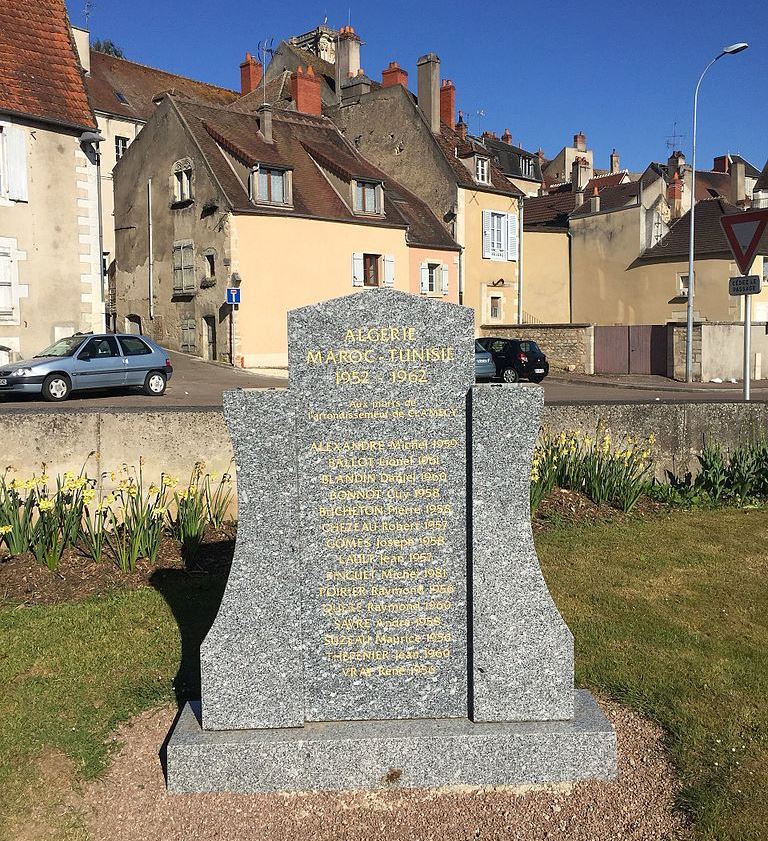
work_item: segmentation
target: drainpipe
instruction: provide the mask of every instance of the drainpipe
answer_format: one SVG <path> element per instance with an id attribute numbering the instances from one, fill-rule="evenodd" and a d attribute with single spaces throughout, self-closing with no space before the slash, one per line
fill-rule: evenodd
<path id="1" fill-rule="evenodd" d="M 517 323 L 522 325 L 523 321 L 523 235 L 524 213 L 524 197 L 519 197 L 519 220 L 518 243 L 518 284 L 517 317 Z"/>
<path id="2" fill-rule="evenodd" d="M 459 258 L 458 273 L 459 295 L 459 304 L 464 304 L 464 273 L 463 269 L 464 265 L 464 247 L 460 246 Z"/>
<path id="3" fill-rule="evenodd" d="M 147 224 L 148 244 L 148 284 L 149 316 L 150 320 L 154 320 L 154 301 L 153 266 L 154 261 L 153 256 L 153 238 L 152 215 L 152 199 L 151 190 L 152 180 L 150 177 L 147 182 L 147 206 L 148 220 Z"/>
<path id="4" fill-rule="evenodd" d="M 568 240 L 568 259 L 569 295 L 569 323 L 573 324 L 573 280 L 572 257 L 572 235 L 569 228 L 566 232 Z"/>

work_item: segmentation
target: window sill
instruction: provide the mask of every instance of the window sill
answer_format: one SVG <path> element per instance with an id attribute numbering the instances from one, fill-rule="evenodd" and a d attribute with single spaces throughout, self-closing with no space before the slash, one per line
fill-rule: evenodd
<path id="1" fill-rule="evenodd" d="M 359 210 L 353 210 L 354 215 L 357 216 L 371 218 L 385 218 L 385 215 L 383 211 L 371 211 L 371 212 Z"/>
<path id="2" fill-rule="evenodd" d="M 185 199 L 176 201 L 172 201 L 170 205 L 171 209 L 183 209 L 190 206 L 194 203 L 194 198 Z"/>
<path id="3" fill-rule="evenodd" d="M 172 300 L 184 299 L 188 299 L 193 298 L 197 293 L 197 289 L 193 290 L 173 290 L 172 295 Z"/>
<path id="4" fill-rule="evenodd" d="M 292 203 L 278 202 L 272 202 L 264 200 L 258 200 L 258 199 L 251 202 L 257 207 L 261 207 L 279 209 L 293 209 L 294 207 Z"/>

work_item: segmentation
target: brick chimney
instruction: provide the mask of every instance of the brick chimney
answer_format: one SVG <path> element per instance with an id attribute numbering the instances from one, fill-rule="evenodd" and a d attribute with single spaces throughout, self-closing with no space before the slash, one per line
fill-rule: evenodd
<path id="1" fill-rule="evenodd" d="M 727 155 L 720 155 L 722 156 L 715 157 L 713 161 L 713 171 L 723 173 L 729 173 L 730 169 L 730 157 Z"/>
<path id="2" fill-rule="evenodd" d="M 360 52 L 361 40 L 352 26 L 343 26 L 339 33 L 336 60 L 341 86 L 349 78 L 356 77 L 361 67 L 360 60 Z"/>
<path id="3" fill-rule="evenodd" d="M 456 122 L 456 91 L 454 83 L 450 80 L 446 79 L 441 83 L 440 92 L 440 121 L 454 130 Z"/>
<path id="4" fill-rule="evenodd" d="M 263 68 L 262 63 L 253 58 L 248 51 L 244 61 L 240 64 L 241 82 L 241 94 L 245 95 L 255 90 L 258 86 L 262 79 L 263 73 Z"/>
<path id="5" fill-rule="evenodd" d="M 668 176 L 671 177 L 672 173 L 676 170 L 681 176 L 685 165 L 685 156 L 680 150 L 674 150 L 668 159 L 667 165 L 668 169 Z"/>
<path id="6" fill-rule="evenodd" d="M 730 173 L 730 187 L 731 201 L 735 204 L 743 204 L 746 198 L 745 166 L 743 161 L 737 160 L 731 162 Z"/>
<path id="7" fill-rule="evenodd" d="M 598 187 L 594 186 L 592 194 L 590 198 L 590 212 L 594 213 L 599 212 L 600 208 L 600 199 Z"/>
<path id="8" fill-rule="evenodd" d="M 582 131 L 581 131 L 574 135 L 573 141 L 573 145 L 577 151 L 582 152 L 587 152 L 586 141 L 586 137 Z"/>
<path id="9" fill-rule="evenodd" d="M 573 161 L 571 177 L 572 189 L 574 193 L 583 192 L 589 179 L 591 174 L 588 160 L 582 157 L 578 157 Z"/>
<path id="10" fill-rule="evenodd" d="M 683 183 L 679 176 L 678 172 L 675 170 L 670 181 L 667 186 L 667 191 L 666 195 L 670 210 L 672 219 L 680 218 L 682 214 L 682 205 Z"/>
<path id="11" fill-rule="evenodd" d="M 502 142 L 512 145 L 513 138 L 508 128 L 505 128 L 504 132 L 501 138 Z"/>
<path id="12" fill-rule="evenodd" d="M 461 110 L 458 113 L 458 121 L 456 125 L 456 130 L 462 140 L 466 142 L 468 130 L 467 124 L 464 122 L 463 113 Z"/>
<path id="13" fill-rule="evenodd" d="M 434 53 L 429 53 L 418 59 L 417 64 L 418 75 L 417 88 L 418 104 L 432 132 L 436 134 L 440 134 L 440 58 Z"/>
<path id="14" fill-rule="evenodd" d="M 610 156 L 610 174 L 617 174 L 620 170 L 620 160 L 619 155 L 614 148 Z"/>
<path id="15" fill-rule="evenodd" d="M 268 103 L 264 103 L 257 108 L 256 112 L 258 116 L 260 131 L 265 142 L 269 143 L 273 143 L 272 124 L 272 105 Z"/>
<path id="16" fill-rule="evenodd" d="M 310 64 L 305 71 L 300 64 L 296 71 L 291 76 L 292 97 L 298 112 L 320 116 L 322 112 L 321 93 L 321 81 L 315 74 Z"/>
<path id="17" fill-rule="evenodd" d="M 400 67 L 397 62 L 392 61 L 382 73 L 382 87 L 391 87 L 398 84 L 407 89 L 408 87 L 408 72 Z"/>

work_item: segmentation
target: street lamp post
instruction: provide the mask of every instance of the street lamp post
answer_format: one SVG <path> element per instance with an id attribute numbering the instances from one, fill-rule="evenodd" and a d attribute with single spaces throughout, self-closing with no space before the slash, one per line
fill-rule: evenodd
<path id="1" fill-rule="evenodd" d="M 704 76 L 713 64 L 725 55 L 732 55 L 747 49 L 748 43 L 740 42 L 724 48 L 705 68 L 698 80 L 694 95 L 692 147 L 691 199 L 689 253 L 687 312 L 686 345 L 686 382 L 692 382 L 692 350 L 694 307 L 694 234 L 695 210 L 696 149 L 697 111 L 699 89 Z"/>

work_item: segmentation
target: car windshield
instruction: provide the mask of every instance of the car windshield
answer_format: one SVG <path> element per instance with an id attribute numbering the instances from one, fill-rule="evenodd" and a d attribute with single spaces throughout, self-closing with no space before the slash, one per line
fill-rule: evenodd
<path id="1" fill-rule="evenodd" d="M 479 353 L 487 353 L 487 351 L 485 347 L 479 342 L 481 341 L 476 340 L 475 343 L 475 351 Z"/>
<path id="2" fill-rule="evenodd" d="M 83 337 L 71 336 L 73 337 L 62 338 L 35 356 L 34 358 L 57 357 L 65 357 L 74 355 L 77 349 L 83 343 Z"/>

